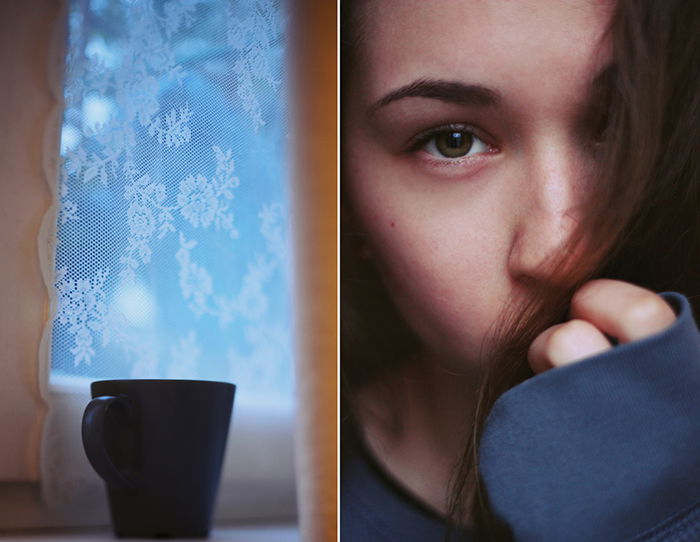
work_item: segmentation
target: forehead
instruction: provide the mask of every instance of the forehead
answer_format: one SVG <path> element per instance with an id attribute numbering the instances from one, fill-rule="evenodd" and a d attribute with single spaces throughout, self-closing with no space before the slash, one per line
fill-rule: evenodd
<path id="1" fill-rule="evenodd" d="M 499 87 L 531 85 L 539 80 L 543 86 L 555 73 L 561 82 L 591 78 L 607 61 L 605 49 L 600 47 L 611 12 L 612 2 L 598 0 L 383 0 L 369 0 L 362 3 L 358 14 L 361 21 L 360 49 L 362 62 L 360 77 L 369 96 L 377 97 L 419 78 L 456 79 Z"/>

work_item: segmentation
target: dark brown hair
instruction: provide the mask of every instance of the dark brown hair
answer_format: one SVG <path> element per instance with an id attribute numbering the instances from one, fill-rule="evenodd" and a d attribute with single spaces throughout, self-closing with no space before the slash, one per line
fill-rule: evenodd
<path id="1" fill-rule="evenodd" d="M 480 539 L 506 540 L 508 535 L 492 516 L 478 474 L 478 444 L 488 413 L 500 395 L 532 375 L 525 354 L 538 333 L 565 318 L 572 294 L 586 281 L 599 277 L 624 280 L 658 292 L 673 290 L 689 297 L 696 319 L 700 314 L 700 32 L 700 3 L 681 0 L 618 0 L 608 30 L 612 48 L 613 63 L 596 84 L 600 91 L 597 114 L 592 121 L 592 130 L 601 132 L 604 141 L 597 152 L 597 180 L 587 198 L 585 216 L 565 249 L 548 266 L 552 281 L 532 285 L 530 298 L 504 312 L 498 322 L 496 338 L 498 349 L 489 353 L 489 361 L 479 387 L 476 416 L 470 431 L 470 439 L 451 486 L 450 517 L 455 524 L 466 515 L 472 518 Z M 371 260 L 362 257 L 364 234 L 352 219 L 351 209 L 341 221 L 341 413 L 351 423 L 352 391 L 374 380 L 382 380 L 384 372 L 405 361 L 420 344 L 392 303 Z M 358 58 L 356 42 L 361 35 L 361 22 L 348 0 L 341 2 L 341 94 Z M 567 256 L 583 243 L 586 248 L 586 260 L 573 266 Z"/>

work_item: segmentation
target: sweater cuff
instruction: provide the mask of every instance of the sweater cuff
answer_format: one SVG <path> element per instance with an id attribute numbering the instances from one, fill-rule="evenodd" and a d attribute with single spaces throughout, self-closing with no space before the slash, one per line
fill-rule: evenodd
<path id="1" fill-rule="evenodd" d="M 678 318 L 670 327 L 654 335 L 625 344 L 573 364 L 547 371 L 512 388 L 498 399 L 487 419 L 480 447 L 480 470 L 494 514 L 509 525 L 517 542 L 549 540 L 576 541 L 626 540 L 666 522 L 700 502 L 700 336 L 687 298 L 673 291 L 660 294 L 674 309 Z"/>

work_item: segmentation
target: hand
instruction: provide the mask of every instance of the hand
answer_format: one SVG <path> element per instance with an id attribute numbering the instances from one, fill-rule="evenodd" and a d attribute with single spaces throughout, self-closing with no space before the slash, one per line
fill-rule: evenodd
<path id="1" fill-rule="evenodd" d="M 569 364 L 608 350 L 613 347 L 608 337 L 614 337 L 620 344 L 629 342 L 658 333 L 671 325 L 676 319 L 675 312 L 662 298 L 652 291 L 623 281 L 607 279 L 598 279 L 585 283 L 574 295 L 571 302 L 569 321 L 551 327 L 542 332 L 533 342 L 528 351 L 528 361 L 534 373 L 538 374 L 552 368 Z"/>

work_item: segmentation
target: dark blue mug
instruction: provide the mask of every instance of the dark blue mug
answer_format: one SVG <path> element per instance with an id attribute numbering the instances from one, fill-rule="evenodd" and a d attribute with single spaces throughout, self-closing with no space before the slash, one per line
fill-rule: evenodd
<path id="1" fill-rule="evenodd" d="M 114 532 L 119 537 L 208 537 L 225 450 L 236 385 L 220 382 L 185 380 L 106 380 L 91 383 L 92 401 L 87 405 L 82 422 L 82 439 L 87 456 L 94 469 L 106 481 Z"/>

